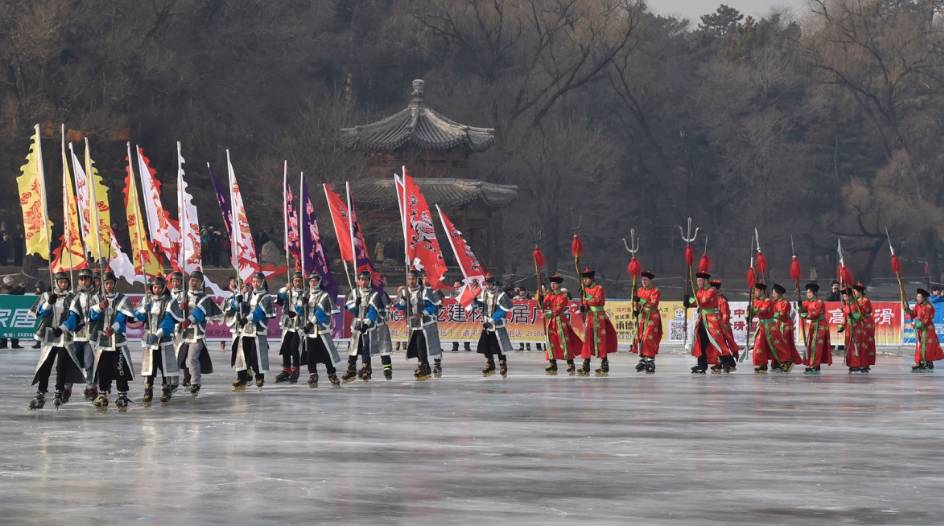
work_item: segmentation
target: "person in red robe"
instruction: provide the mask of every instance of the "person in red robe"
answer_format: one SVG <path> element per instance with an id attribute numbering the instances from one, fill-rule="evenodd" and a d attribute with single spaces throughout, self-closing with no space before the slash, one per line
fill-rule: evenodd
<path id="1" fill-rule="evenodd" d="M 775 368 L 779 369 L 782 363 L 781 357 L 790 355 L 789 349 L 785 344 L 778 319 L 775 318 L 776 310 L 775 301 L 766 294 L 767 285 L 763 283 L 756 283 L 755 288 L 755 298 L 748 312 L 748 317 L 756 317 L 758 321 L 754 336 L 753 361 L 755 368 L 755 374 L 768 374 L 768 363 L 773 363 Z"/>
<path id="2" fill-rule="evenodd" d="M 641 275 L 641 287 L 637 289 L 633 307 L 637 322 L 637 332 L 632 351 L 639 353 L 640 359 L 636 367 L 637 372 L 644 371 L 648 374 L 653 374 L 655 370 L 655 358 L 658 353 L 662 337 L 662 324 L 659 306 L 662 292 L 651 284 L 656 275 L 650 271 L 644 271 Z"/>
<path id="3" fill-rule="evenodd" d="M 722 328 L 729 347 L 733 351 L 734 363 L 729 367 L 735 369 L 740 350 L 738 345 L 734 337 L 731 321 L 731 312 L 730 305 L 727 298 L 721 291 L 722 284 L 721 280 L 713 279 L 709 281 L 709 285 L 717 291 L 719 309 L 721 316 Z M 719 364 L 711 367 L 712 373 L 718 373 L 722 372 L 722 368 Z"/>
<path id="4" fill-rule="evenodd" d="M 839 331 L 844 334 L 844 340 L 846 352 L 845 361 L 850 374 L 861 373 L 869 373 L 871 362 L 868 355 L 869 351 L 868 339 L 869 335 L 864 323 L 864 316 L 861 310 L 861 304 L 854 299 L 852 288 L 846 288 L 841 291 L 842 310 L 844 319 Z"/>
<path id="5" fill-rule="evenodd" d="M 927 291 L 921 288 L 917 289 L 914 307 L 904 306 L 905 313 L 911 318 L 915 333 L 915 353 L 914 358 L 915 364 L 912 368 L 912 372 L 922 372 L 933 371 L 934 367 L 933 361 L 944 359 L 944 352 L 940 346 L 933 321 L 935 313 L 934 305 L 928 301 L 929 295 Z"/>
<path id="6" fill-rule="evenodd" d="M 866 293 L 866 287 L 862 282 L 857 282 L 853 287 L 852 295 L 854 299 L 859 306 L 859 309 L 862 314 L 862 327 L 866 334 L 866 358 L 868 362 L 865 372 L 868 372 L 869 367 L 876 364 L 876 353 L 875 330 L 874 313 L 871 302 Z"/>
<path id="7" fill-rule="evenodd" d="M 547 336 L 546 358 L 549 364 L 545 370 L 547 375 L 556 375 L 558 370 L 557 365 L 557 360 L 566 360 L 568 374 L 574 375 L 576 369 L 574 360 L 581 350 L 581 342 L 573 330 L 568 314 L 570 300 L 567 294 L 563 292 L 561 285 L 563 278 L 560 274 L 556 273 L 549 277 L 550 290 L 543 290 L 539 300 L 544 314 L 545 331 Z"/>
<path id="8" fill-rule="evenodd" d="M 821 364 L 832 365 L 832 357 L 829 326 L 826 316 L 826 306 L 824 301 L 816 296 L 820 285 L 811 282 L 805 285 L 806 299 L 798 304 L 798 309 L 801 320 L 801 327 L 804 331 L 803 335 L 806 354 L 803 362 L 806 367 L 804 374 L 819 374 Z"/>
<path id="9" fill-rule="evenodd" d="M 778 323 L 778 328 L 782 335 L 784 344 L 782 350 L 783 354 L 778 354 L 778 358 L 780 363 L 780 369 L 784 372 L 790 372 L 794 364 L 804 361 L 797 350 L 795 339 L 793 310 L 791 304 L 785 297 L 786 290 L 781 284 L 774 284 L 772 289 L 771 298 L 774 302 L 775 313 L 774 316 Z"/>
<path id="10" fill-rule="evenodd" d="M 580 310 L 584 315 L 584 334 L 581 355 L 583 363 L 578 373 L 582 376 L 589 376 L 591 358 L 596 357 L 600 359 L 600 367 L 594 371 L 597 376 L 607 376 L 609 371 L 608 355 L 617 352 L 617 337 L 615 329 L 605 311 L 605 293 L 603 287 L 594 281 L 595 272 L 587 266 L 581 274 L 581 278 L 583 293 Z"/>
<path id="11" fill-rule="evenodd" d="M 700 271 L 696 276 L 696 288 L 693 295 L 685 294 L 684 303 L 686 308 L 697 307 L 698 313 L 693 333 L 692 354 L 698 359 L 698 363 L 691 369 L 692 374 L 705 374 L 709 365 L 720 365 L 724 372 L 729 373 L 735 369 L 736 365 L 734 354 L 736 350 L 725 336 L 723 328 L 722 317 L 719 306 L 719 295 L 717 290 L 709 287 L 708 282 L 710 274 Z"/>

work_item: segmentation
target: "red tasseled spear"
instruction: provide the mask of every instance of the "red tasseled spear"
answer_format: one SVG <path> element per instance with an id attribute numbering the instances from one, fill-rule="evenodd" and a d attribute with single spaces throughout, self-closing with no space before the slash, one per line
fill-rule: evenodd
<path id="1" fill-rule="evenodd" d="M 535 264 L 539 269 L 544 267 L 545 263 L 544 256 L 542 252 L 539 247 L 535 244 L 532 254 Z"/>
<path id="2" fill-rule="evenodd" d="M 627 266 L 627 272 L 629 276 L 635 280 L 639 278 L 642 272 L 641 264 L 639 262 L 637 258 L 634 255 L 629 262 Z"/>
<path id="3" fill-rule="evenodd" d="M 576 278 L 580 286 L 580 295 L 581 301 L 583 301 L 584 293 L 583 283 L 581 278 L 580 265 L 580 260 L 583 250 L 582 242 L 576 232 L 573 235 L 571 245 L 571 251 L 574 261 L 576 273 Z"/>

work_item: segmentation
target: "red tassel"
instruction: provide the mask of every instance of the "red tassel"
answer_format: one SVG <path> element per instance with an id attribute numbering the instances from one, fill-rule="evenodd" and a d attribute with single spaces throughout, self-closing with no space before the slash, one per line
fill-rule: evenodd
<path id="1" fill-rule="evenodd" d="M 901 274 L 901 264 L 899 259 L 897 255 L 891 255 L 891 268 L 893 273 L 897 275 Z"/>
<path id="2" fill-rule="evenodd" d="M 756 258 L 756 268 L 757 274 L 762 276 L 766 273 L 767 269 L 767 262 L 766 258 L 762 252 L 758 251 Z"/>
<path id="3" fill-rule="evenodd" d="M 627 266 L 627 272 L 631 278 L 638 279 L 641 274 L 642 270 L 641 266 L 636 257 L 634 255 L 629 262 Z"/>
<path id="4" fill-rule="evenodd" d="M 582 255 L 583 249 L 582 242 L 576 232 L 573 236 L 571 244 L 571 253 L 574 258 L 578 258 Z"/>
<path id="5" fill-rule="evenodd" d="M 853 283 L 853 277 L 851 272 L 846 265 L 840 265 L 837 270 L 837 279 L 843 287 L 851 286 Z"/>
<path id="6" fill-rule="evenodd" d="M 694 262 L 694 252 L 690 244 L 685 247 L 684 257 L 687 267 L 691 267 Z"/>
<path id="7" fill-rule="evenodd" d="M 756 283 L 756 277 L 754 268 L 750 267 L 747 272 L 746 279 L 749 288 L 753 288 Z"/>
<path id="8" fill-rule="evenodd" d="M 703 254 L 700 259 L 698 266 L 698 272 L 705 273 L 710 272 L 711 261 L 707 254 Z"/>
<path id="9" fill-rule="evenodd" d="M 544 267 L 545 262 L 543 254 L 538 246 L 535 246 L 532 254 L 535 264 L 539 269 Z"/>
<path id="10" fill-rule="evenodd" d="M 802 272 L 801 271 L 800 263 L 797 257 L 793 255 L 791 263 L 789 273 L 792 281 L 797 282 L 801 279 Z"/>

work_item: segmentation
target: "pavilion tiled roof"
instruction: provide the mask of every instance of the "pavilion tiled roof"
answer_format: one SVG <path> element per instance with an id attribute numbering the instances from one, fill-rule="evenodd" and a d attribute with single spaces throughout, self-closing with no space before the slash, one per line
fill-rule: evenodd
<path id="1" fill-rule="evenodd" d="M 479 200 L 489 208 L 501 208 L 509 205 L 517 196 L 518 187 L 514 185 L 507 185 L 469 179 L 447 178 L 417 178 L 415 180 L 422 190 L 430 207 L 438 204 L 446 210 L 453 210 Z M 364 206 L 386 209 L 397 209 L 397 201 L 393 178 L 374 180 L 365 180 L 352 182 L 352 196 L 356 204 L 363 209 Z"/>
<path id="2" fill-rule="evenodd" d="M 406 145 L 412 145 L 422 150 L 431 150 L 442 151 L 464 146 L 472 152 L 486 151 L 495 142 L 495 130 L 491 128 L 474 127 L 458 123 L 442 115 L 426 105 L 423 95 L 424 80 L 413 80 L 412 100 L 406 108 L 392 115 L 378 121 L 341 130 L 341 141 L 344 146 L 351 149 L 370 152 L 393 151 Z"/>

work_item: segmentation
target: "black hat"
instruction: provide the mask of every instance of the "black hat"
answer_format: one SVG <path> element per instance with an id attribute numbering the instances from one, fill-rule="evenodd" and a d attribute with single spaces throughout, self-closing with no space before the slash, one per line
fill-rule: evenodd
<path id="1" fill-rule="evenodd" d="M 409 272 L 409 276 L 412 277 L 418 278 L 422 276 L 422 272 L 416 269 L 411 269 Z"/>
<path id="2" fill-rule="evenodd" d="M 159 275 L 156 275 L 151 278 L 150 283 L 151 285 L 158 284 L 162 285 L 162 286 L 166 284 L 166 280 L 163 276 Z"/>
<path id="3" fill-rule="evenodd" d="M 358 273 L 358 278 L 365 278 L 369 279 L 371 278 L 371 274 L 370 272 L 365 270 Z"/>
<path id="4" fill-rule="evenodd" d="M 866 286 L 861 282 L 858 282 L 852 287 L 856 290 L 863 292 L 866 290 Z"/>
<path id="5" fill-rule="evenodd" d="M 494 276 L 490 274 L 486 274 L 484 279 L 484 283 L 487 284 L 497 284 L 497 280 Z"/>
<path id="6" fill-rule="evenodd" d="M 767 289 L 767 285 L 765 283 L 759 282 L 757 283 L 755 283 L 754 288 L 758 290 L 765 290 Z"/>
<path id="7" fill-rule="evenodd" d="M 169 273 L 167 277 L 169 279 L 175 279 L 182 280 L 183 278 L 183 274 L 179 271 L 172 271 L 174 272 Z"/>
<path id="8" fill-rule="evenodd" d="M 816 293 L 820 290 L 820 286 L 816 283 L 814 282 L 810 282 L 805 285 L 805 289 L 813 292 Z"/>
<path id="9" fill-rule="evenodd" d="M 786 290 L 782 285 L 778 284 L 774 284 L 773 286 L 773 290 L 779 294 L 783 295 L 784 293 L 785 295 Z"/>
<path id="10" fill-rule="evenodd" d="M 104 272 L 102 281 L 106 282 L 117 282 L 117 279 L 113 271 L 108 270 Z"/>
<path id="11" fill-rule="evenodd" d="M 706 272 L 697 272 L 696 275 L 697 278 L 708 279 L 711 277 L 711 274 Z"/>
<path id="12" fill-rule="evenodd" d="M 930 296 L 930 294 L 925 289 L 921 288 L 917 288 L 916 293 L 919 294 L 920 294 L 926 297 Z"/>
<path id="13" fill-rule="evenodd" d="M 298 271 L 297 271 L 292 274 L 292 278 L 294 279 L 295 278 L 304 279 L 304 276 L 302 272 Z"/>
<path id="14" fill-rule="evenodd" d="M 54 276 L 55 281 L 64 280 L 71 281 L 68 273 L 64 272 L 57 272 Z"/>
<path id="15" fill-rule="evenodd" d="M 321 276 L 316 271 L 308 276 L 308 280 L 310 281 L 314 280 L 321 281 Z"/>
<path id="16" fill-rule="evenodd" d="M 641 276 L 651 280 L 655 278 L 655 274 L 652 272 L 648 270 L 641 272 Z"/>
<path id="17" fill-rule="evenodd" d="M 848 288 L 842 289 L 841 289 L 840 293 L 846 295 L 852 295 L 852 289 L 847 287 Z"/>
<path id="18" fill-rule="evenodd" d="M 593 270 L 588 266 L 587 265 L 581 273 L 581 277 L 583 277 L 593 279 L 595 276 L 595 271 Z"/>
<path id="19" fill-rule="evenodd" d="M 190 272 L 189 278 L 192 279 L 197 279 L 201 281 L 201 283 L 205 279 L 204 275 L 202 271 L 195 271 L 191 273 Z"/>
<path id="20" fill-rule="evenodd" d="M 266 277 L 264 273 L 260 271 L 261 272 L 258 272 L 254 273 L 253 278 L 261 279 L 261 280 L 265 281 L 266 279 Z"/>
<path id="21" fill-rule="evenodd" d="M 720 289 L 722 284 L 721 280 L 715 279 L 713 279 L 709 281 L 709 285 L 712 287 Z"/>
<path id="22" fill-rule="evenodd" d="M 550 282 L 557 283 L 561 283 L 565 280 L 564 279 L 559 273 L 556 272 L 548 278 Z"/>
<path id="23" fill-rule="evenodd" d="M 78 272 L 78 277 L 79 279 L 86 278 L 92 279 L 93 275 L 92 271 L 88 269 L 83 269 Z"/>

